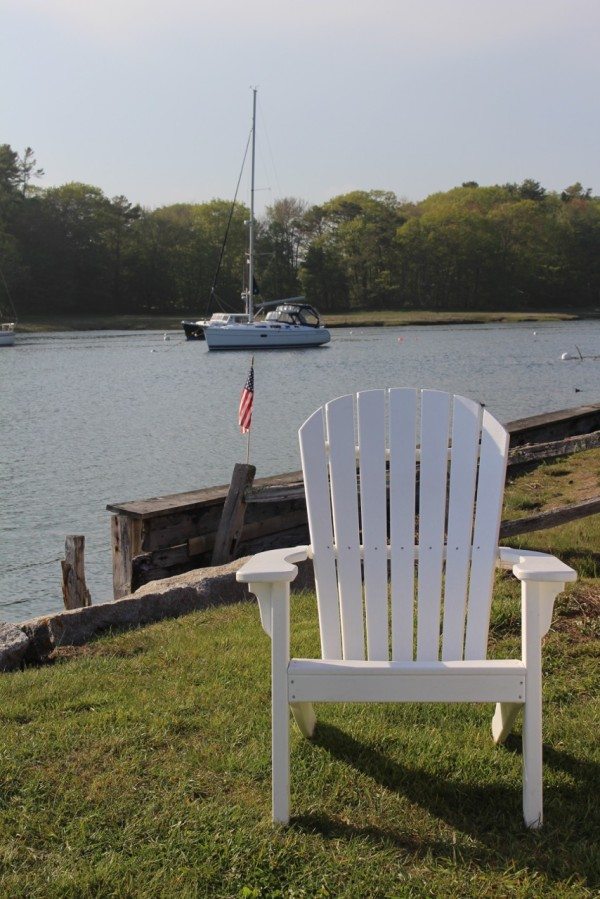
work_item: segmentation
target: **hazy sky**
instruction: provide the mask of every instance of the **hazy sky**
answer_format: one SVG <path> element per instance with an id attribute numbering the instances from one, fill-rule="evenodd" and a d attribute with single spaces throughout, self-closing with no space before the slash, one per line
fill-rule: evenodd
<path id="1" fill-rule="evenodd" d="M 44 186 L 80 180 L 147 206 L 232 197 L 250 125 L 252 84 L 259 86 L 257 183 L 259 207 L 284 194 L 318 202 L 352 189 L 388 189 L 413 200 L 473 179 L 484 185 L 532 178 L 557 191 L 578 180 L 600 194 L 600 0 L 300 0 L 0 0 L 0 141 L 21 152 L 29 144 L 45 170 Z"/>

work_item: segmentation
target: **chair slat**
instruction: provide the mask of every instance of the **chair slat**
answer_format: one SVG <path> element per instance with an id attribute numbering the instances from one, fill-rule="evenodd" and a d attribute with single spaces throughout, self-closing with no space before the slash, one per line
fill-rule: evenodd
<path id="1" fill-rule="evenodd" d="M 486 658 L 491 599 L 504 487 L 509 440 L 508 431 L 484 409 L 482 420 L 482 431 L 471 569 L 468 601 L 466 634 L 464 658 L 469 660 Z"/>
<path id="2" fill-rule="evenodd" d="M 417 625 L 417 660 L 434 661 L 439 655 L 440 610 L 441 600 L 447 477 L 450 412 L 450 395 L 439 391 L 423 390 L 422 395 L 421 418 L 421 454 L 419 502 L 418 620 Z"/>
<path id="3" fill-rule="evenodd" d="M 337 551 L 337 562 L 343 659 L 363 660 L 365 655 L 362 582 L 358 506 L 358 489 L 356 473 L 354 410 L 353 396 L 343 396 L 329 403 L 325 406 L 329 448 L 329 461 L 334 532 Z"/>
<path id="4" fill-rule="evenodd" d="M 391 580 L 392 654 L 393 661 L 406 661 L 413 659 L 413 619 L 415 562 L 414 555 L 415 533 L 417 393 L 415 389 L 391 389 L 389 393 L 389 439 Z"/>
<path id="5" fill-rule="evenodd" d="M 362 540 L 364 548 L 364 588 L 367 632 L 367 652 L 369 660 L 385 660 L 389 658 L 388 632 L 387 544 L 386 467 L 385 448 L 385 391 L 380 390 L 360 392 L 357 396 L 358 412 L 358 423 Z"/>
<path id="6" fill-rule="evenodd" d="M 459 396 L 455 396 L 453 406 L 452 440 L 447 535 L 447 558 L 445 572 L 445 585 L 443 621 L 442 660 L 460 660 L 463 653 L 468 583 L 473 530 L 473 518 L 480 431 L 481 411 L 479 404 Z"/>
<path id="7" fill-rule="evenodd" d="M 305 485 L 306 503 L 310 530 L 320 628 L 322 657 L 326 659 L 341 658 L 340 619 L 339 615 L 336 567 L 334 549 L 327 460 L 325 448 L 325 437 L 323 409 L 319 408 L 299 429 L 300 448 Z"/>

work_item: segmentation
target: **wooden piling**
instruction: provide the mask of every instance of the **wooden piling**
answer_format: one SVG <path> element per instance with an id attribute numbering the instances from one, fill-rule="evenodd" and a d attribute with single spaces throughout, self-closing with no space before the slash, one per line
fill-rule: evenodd
<path id="1" fill-rule="evenodd" d="M 141 530 L 140 522 L 125 515 L 119 514 L 111 516 L 112 545 L 113 549 L 113 593 L 115 600 L 129 594 L 132 588 L 131 580 L 132 564 L 133 558 L 140 552 Z"/>
<path id="2" fill-rule="evenodd" d="M 90 606 L 91 602 L 90 592 L 86 586 L 84 568 L 84 555 L 85 537 L 81 535 L 67 535 L 65 543 L 65 560 L 61 560 L 62 576 L 62 588 L 64 605 L 67 610 Z"/>
<path id="3" fill-rule="evenodd" d="M 242 533 L 246 507 L 245 491 L 251 486 L 256 472 L 255 466 L 247 464 L 236 463 L 216 534 L 211 563 L 214 566 L 225 564 L 233 558 Z"/>

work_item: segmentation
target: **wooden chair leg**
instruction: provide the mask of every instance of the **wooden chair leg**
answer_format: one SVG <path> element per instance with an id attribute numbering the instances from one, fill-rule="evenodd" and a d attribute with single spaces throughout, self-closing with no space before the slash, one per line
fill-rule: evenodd
<path id="1" fill-rule="evenodd" d="M 291 710 L 297 725 L 303 736 L 307 738 L 312 738 L 316 724 L 316 716 L 311 702 L 302 702 L 300 703 L 290 703 Z"/>
<path id="2" fill-rule="evenodd" d="M 504 742 L 512 730 L 516 718 L 523 705 L 522 703 L 497 703 L 491 726 L 494 744 L 500 744 Z"/>

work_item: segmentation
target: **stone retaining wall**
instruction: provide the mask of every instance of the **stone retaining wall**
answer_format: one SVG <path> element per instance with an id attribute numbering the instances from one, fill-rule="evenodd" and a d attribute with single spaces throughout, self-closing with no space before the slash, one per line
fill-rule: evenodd
<path id="1" fill-rule="evenodd" d="M 105 630 L 139 627 L 166 618 L 178 617 L 193 611 L 219 605 L 235 603 L 250 598 L 247 585 L 236 582 L 235 575 L 247 557 L 222 566 L 201 569 L 146 584 L 133 593 L 117 600 L 36 618 L 14 625 L 0 623 L 0 671 L 12 670 L 25 664 L 43 662 L 58 646 L 81 645 Z M 298 564 L 299 574 L 291 588 L 296 590 L 314 587 L 312 564 L 306 562 Z"/>

